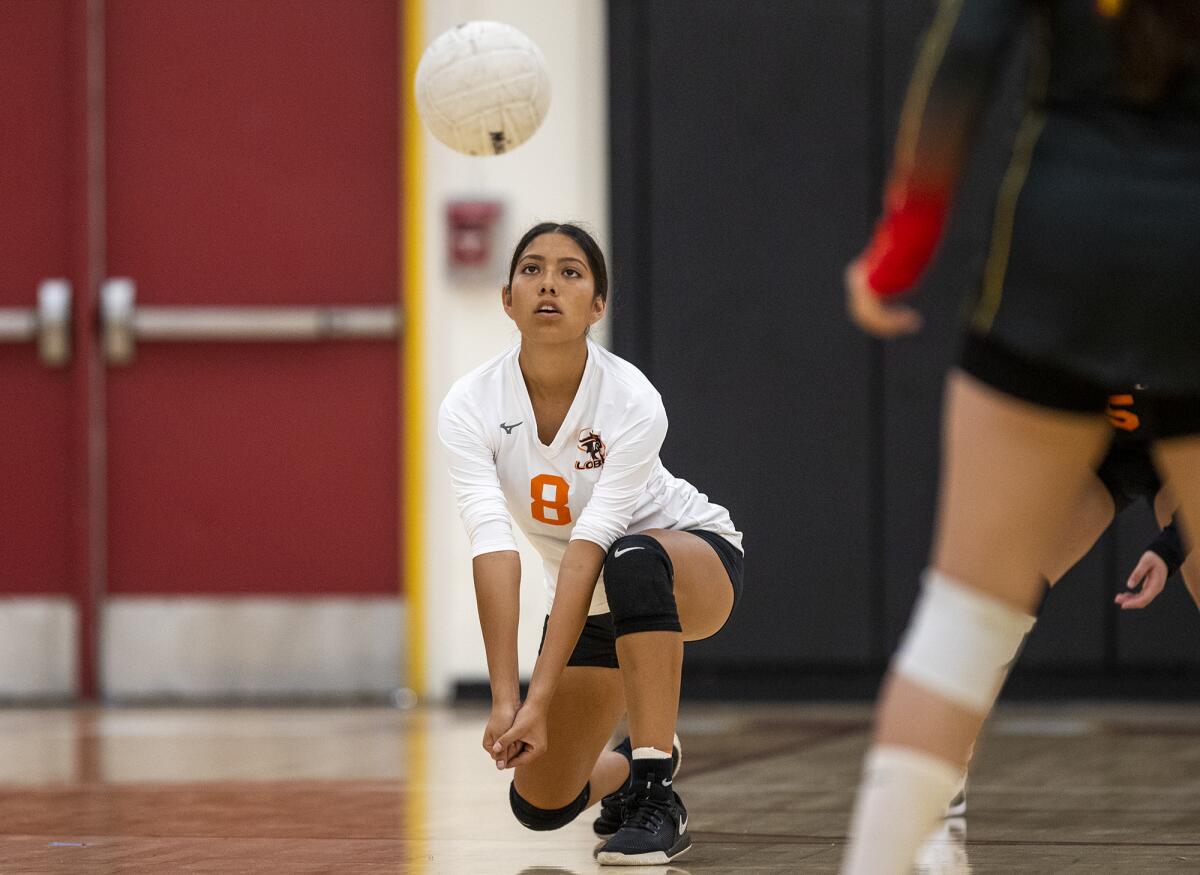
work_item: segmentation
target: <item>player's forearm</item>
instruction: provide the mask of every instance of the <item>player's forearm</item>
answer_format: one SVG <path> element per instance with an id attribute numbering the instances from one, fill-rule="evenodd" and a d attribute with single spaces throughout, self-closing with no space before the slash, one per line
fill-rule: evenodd
<path id="1" fill-rule="evenodd" d="M 870 288 L 885 298 L 909 290 L 925 271 L 939 243 L 953 196 L 975 139 L 1001 56 L 1009 44 L 1023 14 L 1019 4 L 1010 0 L 944 0 L 927 35 L 906 98 L 884 202 L 884 210 L 863 260 Z"/>
<path id="2" fill-rule="evenodd" d="M 564 668 L 587 620 L 588 611 L 605 556 L 604 550 L 598 545 L 586 540 L 572 540 L 569 545 L 560 564 L 553 606 L 549 617 L 545 639 L 531 679 L 527 702 L 543 707 L 548 707 Z"/>
<path id="3" fill-rule="evenodd" d="M 501 551 L 479 555 L 472 562 L 479 619 L 484 640 L 493 704 L 518 705 L 520 701 L 519 670 L 517 647 L 517 634 L 519 618 L 519 597 L 521 568 L 519 554 L 514 551 Z"/>

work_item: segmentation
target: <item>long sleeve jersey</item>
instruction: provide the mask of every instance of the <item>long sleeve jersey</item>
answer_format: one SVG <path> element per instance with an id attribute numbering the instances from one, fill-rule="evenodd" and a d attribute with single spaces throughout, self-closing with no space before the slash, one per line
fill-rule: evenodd
<path id="1" fill-rule="evenodd" d="M 1195 164 L 1187 158 L 1200 143 L 1200 72 L 1193 68 L 1180 73 L 1156 99 L 1135 98 L 1123 77 L 1119 22 L 1127 7 L 1125 0 L 943 0 L 924 42 L 907 93 L 891 172 L 884 195 L 884 210 L 865 256 L 869 285 L 883 297 L 909 290 L 928 265 L 941 237 L 945 219 L 1008 49 L 1025 30 L 1037 33 L 1036 48 L 1028 77 L 1022 127 L 1013 146 L 1016 159 L 1002 185 L 1019 190 L 1035 143 L 1051 130 L 1057 150 L 1094 149 L 1093 137 L 1128 150 L 1140 161 L 1153 154 L 1165 155 L 1162 174 L 1185 173 Z"/>
<path id="2" fill-rule="evenodd" d="M 667 431 L 667 419 L 660 395 L 638 369 L 589 340 L 587 361 L 578 391 L 555 438 L 546 446 L 539 438 L 533 409 L 518 361 L 519 344 L 456 381 L 440 407 L 438 432 L 446 449 L 459 510 L 472 545 L 472 556 L 517 548 L 510 523 L 515 520 L 543 560 L 548 612 L 553 600 L 560 561 L 570 540 L 585 539 L 607 550 L 618 537 L 654 528 L 707 530 L 719 534 L 741 549 L 741 537 L 725 508 L 711 502 L 687 482 L 671 475 L 660 462 L 659 452 Z M 588 612 L 593 615 L 608 611 L 602 577 Z"/>

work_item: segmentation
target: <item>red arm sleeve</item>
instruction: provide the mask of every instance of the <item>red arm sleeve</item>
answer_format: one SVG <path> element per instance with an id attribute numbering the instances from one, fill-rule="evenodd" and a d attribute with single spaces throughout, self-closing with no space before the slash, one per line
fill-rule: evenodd
<path id="1" fill-rule="evenodd" d="M 915 284 L 930 261 L 940 240 L 949 204 L 949 194 L 944 191 L 922 191 L 897 187 L 889 196 L 883 217 L 879 220 L 873 237 L 864 255 L 868 283 L 878 296 L 887 297 L 906 291 Z"/>
<path id="2" fill-rule="evenodd" d="M 931 260 L 941 238 L 949 208 L 1004 53 L 1028 10 L 1026 0 L 943 0 L 927 35 L 908 89 L 881 217 L 863 257 L 870 286 L 881 298 L 899 294 L 916 284 Z"/>

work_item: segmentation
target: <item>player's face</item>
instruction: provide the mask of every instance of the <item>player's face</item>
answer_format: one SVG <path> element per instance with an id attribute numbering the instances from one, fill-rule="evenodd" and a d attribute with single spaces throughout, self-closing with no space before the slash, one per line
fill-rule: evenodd
<path id="1" fill-rule="evenodd" d="M 505 310 L 524 336 L 534 340 L 565 341 L 582 337 L 589 326 L 601 318 L 604 311 L 604 301 L 595 294 L 594 279 L 585 254 L 575 241 L 563 234 L 548 233 L 535 238 L 521 254 L 509 288 L 503 295 Z"/>

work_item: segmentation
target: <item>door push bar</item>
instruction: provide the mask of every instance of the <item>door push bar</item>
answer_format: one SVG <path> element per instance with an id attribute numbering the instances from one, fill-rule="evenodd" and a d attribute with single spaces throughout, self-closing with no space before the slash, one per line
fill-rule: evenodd
<path id="1" fill-rule="evenodd" d="M 402 321 L 397 308 L 384 306 L 333 307 L 301 307 L 137 306 L 135 282 L 128 278 L 111 278 L 101 285 L 102 342 L 107 360 L 112 364 L 123 365 L 133 362 L 137 341 L 210 341 L 241 342 L 316 341 L 350 339 L 391 339 L 397 336 Z"/>
<path id="2" fill-rule="evenodd" d="M 71 356 L 71 285 L 66 279 L 46 279 L 39 284 L 36 308 L 0 308 L 0 342 L 14 343 L 36 341 L 41 361 L 49 367 L 62 367 L 69 363 Z"/>

